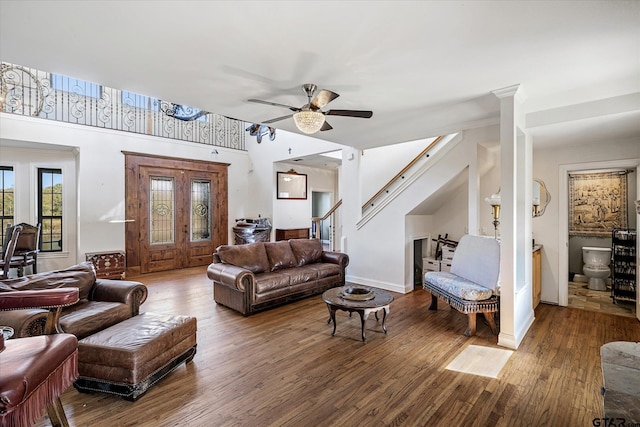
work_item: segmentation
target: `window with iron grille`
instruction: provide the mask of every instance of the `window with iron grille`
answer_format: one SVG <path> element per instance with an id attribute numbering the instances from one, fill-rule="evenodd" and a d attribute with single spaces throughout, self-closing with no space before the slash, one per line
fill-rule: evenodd
<path id="1" fill-rule="evenodd" d="M 62 233 L 62 205 L 63 197 L 62 169 L 38 168 L 38 220 L 42 225 L 42 235 L 40 241 L 40 250 L 43 252 L 59 252 L 63 250 Z"/>
<path id="2" fill-rule="evenodd" d="M 0 233 L 1 237 L 0 242 L 4 242 L 5 237 L 4 235 L 7 225 L 13 224 L 14 218 L 14 205 L 15 183 L 14 172 L 12 167 L 0 166 Z"/>

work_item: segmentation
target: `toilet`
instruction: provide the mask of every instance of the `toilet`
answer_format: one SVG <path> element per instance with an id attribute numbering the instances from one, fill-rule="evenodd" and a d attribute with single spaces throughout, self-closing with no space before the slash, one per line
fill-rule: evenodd
<path id="1" fill-rule="evenodd" d="M 588 278 L 588 289 L 602 291 L 606 290 L 606 284 L 605 280 L 610 276 L 611 272 L 609 265 L 611 258 L 611 248 L 605 247 L 582 247 L 583 261 L 584 262 L 583 271 L 584 275 Z"/>

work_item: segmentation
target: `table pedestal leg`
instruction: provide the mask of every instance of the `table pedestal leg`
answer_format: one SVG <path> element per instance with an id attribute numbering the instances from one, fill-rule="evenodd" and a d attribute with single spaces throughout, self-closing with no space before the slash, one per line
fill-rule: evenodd
<path id="1" fill-rule="evenodd" d="M 358 311 L 359 314 L 361 319 L 362 340 L 364 342 L 366 338 L 365 337 L 365 323 L 366 317 L 365 319 L 364 311 Z"/>
<path id="2" fill-rule="evenodd" d="M 385 334 L 387 333 L 387 330 L 385 324 L 387 314 L 389 309 L 388 307 L 384 307 L 383 310 L 382 328 Z M 377 312 L 376 313 L 377 315 Z"/>
<path id="3" fill-rule="evenodd" d="M 329 324 L 332 320 L 333 324 L 333 330 L 331 334 L 333 336 L 335 335 L 337 323 L 336 325 L 336 316 L 335 318 L 336 309 L 332 308 L 330 308 L 330 315 Z"/>

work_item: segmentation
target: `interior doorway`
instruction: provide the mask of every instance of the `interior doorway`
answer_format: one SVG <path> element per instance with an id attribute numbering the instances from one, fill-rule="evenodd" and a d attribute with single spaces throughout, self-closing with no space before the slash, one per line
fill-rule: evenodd
<path id="1" fill-rule="evenodd" d="M 333 192 L 327 191 L 311 191 L 312 201 L 312 217 L 319 218 L 323 217 L 333 206 Z M 319 230 L 315 229 L 316 225 L 313 223 L 312 234 L 313 239 L 319 237 L 322 243 L 324 248 L 332 248 L 333 235 L 332 232 L 333 231 L 332 216 L 320 222 Z"/>
<path id="2" fill-rule="evenodd" d="M 597 247 L 610 246 L 611 239 L 605 239 L 600 242 L 587 241 L 583 238 L 575 238 L 569 235 L 569 208 L 570 198 L 568 181 L 571 173 L 590 171 L 605 171 L 615 169 L 625 169 L 633 171 L 628 174 L 627 187 L 628 228 L 637 229 L 637 216 L 634 205 L 634 200 L 640 199 L 640 178 L 638 174 L 640 167 L 640 159 L 631 159 L 627 160 L 597 162 L 561 165 L 560 172 L 559 213 L 559 218 L 566 218 L 560 221 L 560 235 L 565 237 L 559 240 L 559 305 L 636 317 L 640 321 L 640 291 L 638 287 L 640 275 L 636 267 L 636 303 L 614 305 L 611 296 L 611 288 L 608 286 L 606 291 L 590 290 L 584 280 L 582 273 L 582 246 L 589 245 Z"/>
<path id="3" fill-rule="evenodd" d="M 227 212 L 227 165 L 215 163 L 125 153 L 126 175 L 125 181 L 126 213 L 128 221 L 126 225 L 126 241 L 127 269 L 133 272 L 145 273 L 204 265 L 211 263 L 211 255 L 218 246 L 227 242 L 228 227 Z"/>

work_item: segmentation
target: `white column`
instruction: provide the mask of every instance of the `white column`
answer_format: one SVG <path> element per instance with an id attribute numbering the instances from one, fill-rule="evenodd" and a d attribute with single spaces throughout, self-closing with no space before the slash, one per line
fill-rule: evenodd
<path id="1" fill-rule="evenodd" d="M 516 350 L 534 320 L 532 305 L 531 262 L 532 252 L 531 231 L 532 157 L 531 142 L 524 132 L 525 126 L 523 107 L 524 96 L 519 85 L 493 91 L 500 101 L 500 139 L 501 161 L 501 215 L 500 219 L 501 253 L 500 333 L 498 339 L 498 344 Z"/>
<path id="2" fill-rule="evenodd" d="M 479 231 L 479 206 L 485 203 L 480 200 L 479 192 L 480 194 L 480 176 L 478 170 L 478 145 L 474 144 L 472 149 L 475 151 L 471 157 L 470 155 L 471 160 L 468 168 L 468 218 L 467 233 L 473 235 L 478 235 Z"/>

